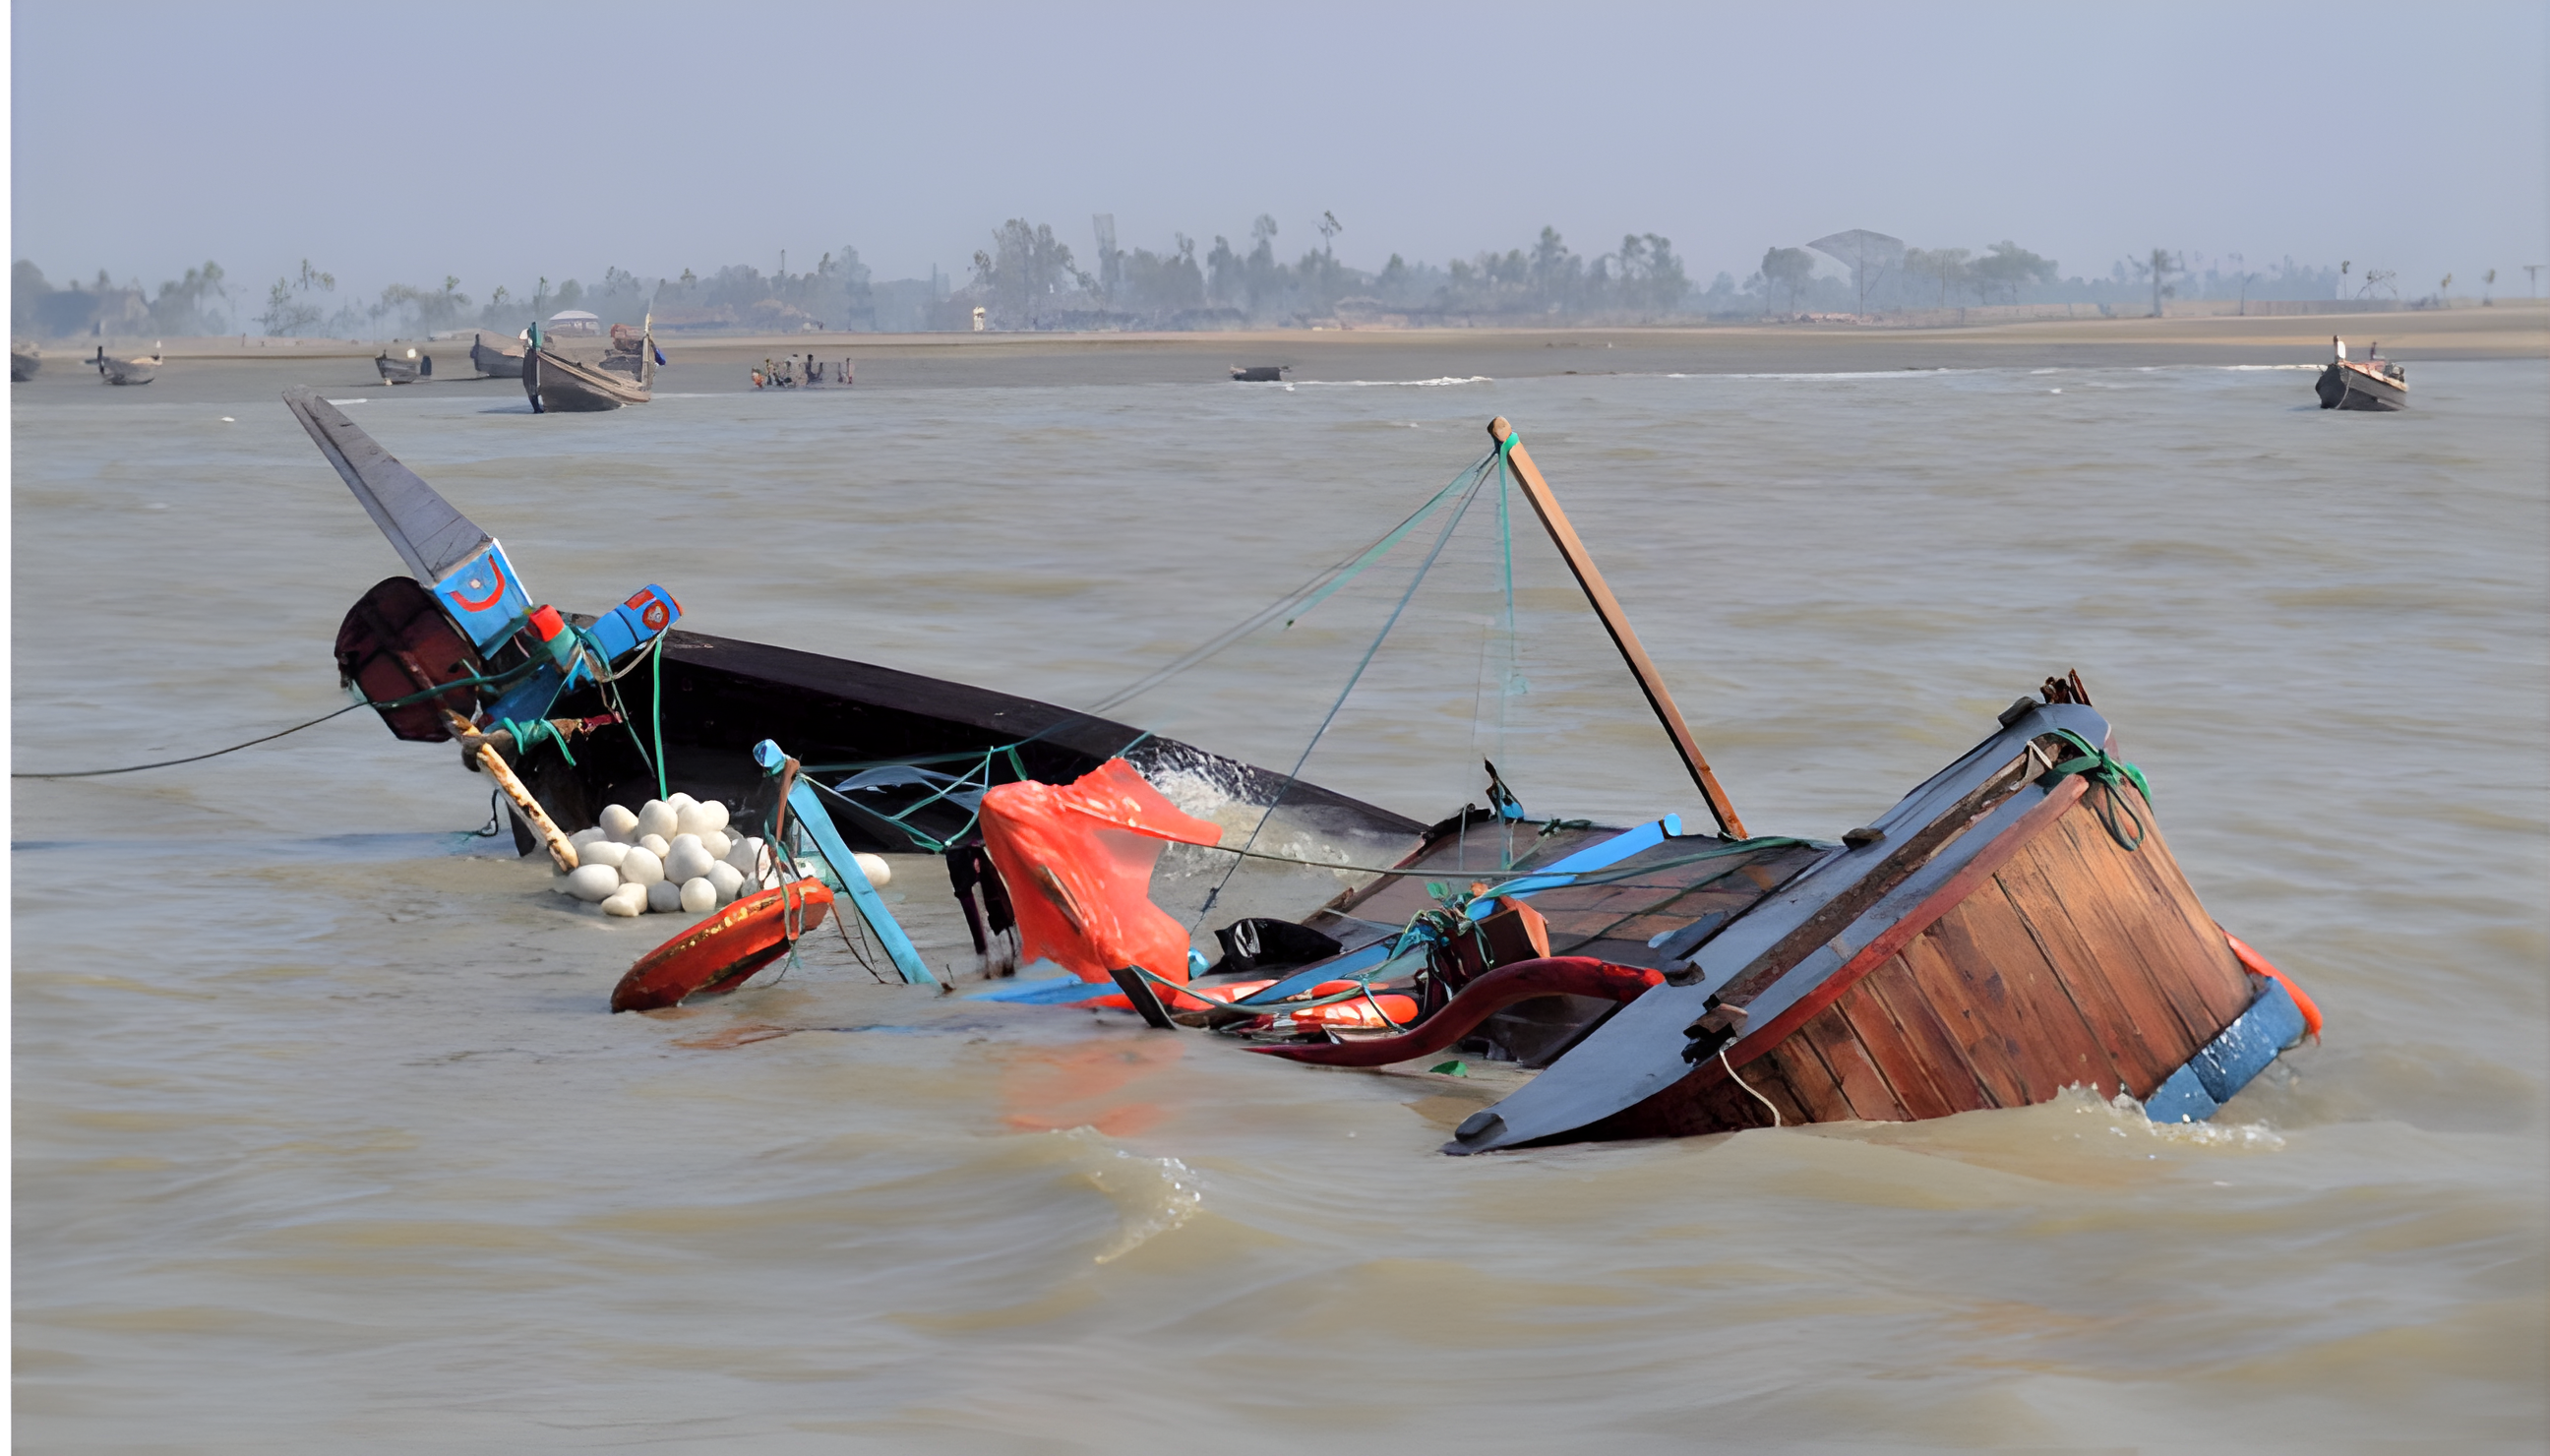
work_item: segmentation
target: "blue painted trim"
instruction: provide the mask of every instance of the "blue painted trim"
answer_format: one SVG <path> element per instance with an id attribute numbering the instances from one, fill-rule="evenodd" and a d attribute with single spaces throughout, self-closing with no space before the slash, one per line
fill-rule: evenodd
<path id="1" fill-rule="evenodd" d="M 2158 1087 L 2144 1105 L 2145 1113 L 2152 1122 L 2177 1123 L 2208 1120 L 2219 1109 L 2219 1105 L 2206 1090 L 2192 1063 L 2181 1067 Z"/>
<path id="2" fill-rule="evenodd" d="M 1347 978 L 1386 964 L 1395 940 L 1382 940 L 1336 957 L 1296 973 L 1233 1004 L 1240 1006 L 1264 1006 L 1300 994 L 1324 981 Z"/>
<path id="3" fill-rule="evenodd" d="M 842 840 L 811 784 L 802 780 L 793 785 L 788 801 L 800 827 L 815 843 L 902 977 L 910 985 L 935 985 L 935 981 Z"/>
<path id="4" fill-rule="evenodd" d="M 2268 978 L 2248 1009 L 2165 1081 L 2145 1103 L 2146 1114 L 2154 1122 L 2187 1122 L 2207 1120 L 2276 1059 L 2281 1051 L 2300 1042 L 2307 1030 L 2301 1012 L 2282 982 Z"/>
<path id="5" fill-rule="evenodd" d="M 1540 890 L 1567 885 L 1571 874 L 1607 868 L 1682 833 L 1679 816 L 1670 814 L 1657 821 L 1624 831 L 1562 858 L 1503 887 L 1503 898 L 1523 898 Z M 1479 901 L 1469 912 L 1475 920 L 1496 912 L 1499 897 Z"/>
<path id="6" fill-rule="evenodd" d="M 1067 975 L 1011 981 L 985 990 L 969 993 L 967 999 L 1018 1005 L 1068 1005 L 1122 993 L 1111 983 L 1087 982 Z"/>

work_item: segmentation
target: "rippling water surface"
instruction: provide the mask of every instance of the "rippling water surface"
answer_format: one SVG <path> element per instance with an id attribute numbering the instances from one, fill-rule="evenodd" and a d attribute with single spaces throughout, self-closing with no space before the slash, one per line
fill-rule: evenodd
<path id="1" fill-rule="evenodd" d="M 2323 415 L 2303 372 L 2205 368 L 1500 381 L 1356 387 L 1113 386 L 678 396 L 613 416 L 530 418 L 510 388 L 342 392 L 354 419 L 503 539 L 539 597 L 587 609 L 660 580 L 700 628 L 1083 703 L 1162 662 L 1376 535 L 1484 450 L 1486 418 L 1513 416 L 1570 506 L 1755 831 L 1829 835 L 1864 821 L 1980 736 L 2013 695 L 2075 666 L 2152 781 L 2172 842 L 2210 910 L 2317 996 L 2329 1026 L 2202 1129 L 2160 1129 L 2087 1099 L 1912 1125 L 1843 1125 L 1453 1160 L 1433 1151 L 1495 1081 L 1313 1071 L 1089 1013 L 989 1009 L 873 982 L 834 944 L 774 985 L 653 1018 L 605 1016 L 607 988 L 670 923 L 581 914 L 478 825 L 484 782 L 356 714 L 268 746 L 173 771 L 17 786 L 13 821 L 16 1421 L 28 1450 L 1178 1450 L 1976 1447 L 2535 1450 L 2544 1435 L 2545 1180 L 2545 368 L 2538 363 L 2420 365 L 2412 414 Z M 258 374 L 227 399 L 24 389 L 14 427 L 15 768 L 91 767 L 198 752 L 339 704 L 328 648 L 344 606 L 398 563 Z M 1541 541 L 1517 531 L 1519 649 L 1505 649 L 1491 503 L 1481 502 L 1311 763 L 1311 777 L 1426 820 L 1477 796 L 1484 752 L 1540 814 L 1624 818 L 1698 806 Z M 1276 767 L 1290 766 L 1406 577 L 1378 568 L 1311 621 L 1245 642 L 1120 715 Z M 902 859 L 898 908 L 934 963 L 968 958 L 936 865 Z"/>

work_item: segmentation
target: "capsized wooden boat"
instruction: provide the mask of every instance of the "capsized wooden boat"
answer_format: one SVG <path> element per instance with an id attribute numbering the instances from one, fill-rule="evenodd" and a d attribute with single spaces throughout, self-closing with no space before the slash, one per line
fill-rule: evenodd
<path id="1" fill-rule="evenodd" d="M 1206 977 L 1116 972 L 1104 987 L 1052 982 L 987 992 L 991 999 L 1070 1003 L 1117 991 L 1157 1025 L 1196 1024 L 1255 1039 L 1257 1051 L 1330 1065 L 1381 1065 L 1450 1050 L 1542 1070 L 1518 1091 L 1464 1121 L 1446 1152 L 1473 1153 L 1559 1140 L 1697 1134 L 1832 1119 L 1906 1120 L 2044 1102 L 2073 1087 L 2135 1098 L 2157 1121 L 2203 1120 L 2318 1022 L 2308 999 L 2208 918 L 2157 829 L 2150 791 L 2072 673 L 2013 703 L 1983 741 L 1840 841 L 1749 836 L 1611 592 L 1520 442 L 1501 419 L 1490 434 L 1620 649 L 1716 822 L 1716 833 L 1686 834 L 1675 817 L 1627 829 L 1513 821 L 1501 806 L 1444 821 L 1386 875 L 1298 922 L 1241 922 L 1219 932 L 1229 955 Z M 1016 865 L 1022 845 L 1003 841 L 1015 811 L 1004 788 L 987 797 L 993 857 Z M 1065 932 L 1023 913 L 1028 955 Z M 1096 884 L 1071 897 L 1088 904 L 1113 888 Z"/>
<path id="2" fill-rule="evenodd" d="M 2323 409 L 2383 412 L 2405 410 L 2408 386 L 2403 365 L 2379 358 L 2377 341 L 2366 360 L 2349 360 L 2343 340 L 2332 337 L 2333 359 L 2315 379 L 2314 389 Z"/>
<path id="3" fill-rule="evenodd" d="M 432 376 L 433 362 L 430 354 L 421 352 L 416 346 L 410 345 L 400 350 L 385 348 L 374 360 L 382 381 L 391 385 L 411 384 Z"/>
<path id="4" fill-rule="evenodd" d="M 470 351 L 472 365 L 481 377 L 520 378 L 525 374 L 526 345 L 520 340 L 481 330 L 473 336 Z"/>
<path id="5" fill-rule="evenodd" d="M 109 357 L 101 344 L 91 361 L 105 382 L 120 386 L 146 385 L 153 381 L 156 369 L 163 360 L 155 350 L 153 355 L 125 358 Z"/>
<path id="6" fill-rule="evenodd" d="M 826 812 L 849 848 L 903 852 L 933 842 L 963 856 L 983 789 L 1022 778 L 1064 783 L 1122 754 L 1159 781 L 1180 780 L 1243 803 L 1281 803 L 1284 823 L 1357 854 L 1399 857 L 1421 837 L 1420 823 L 1343 796 L 1097 716 L 995 691 L 840 658 L 674 629 L 681 609 L 671 593 L 651 584 L 608 612 L 564 618 L 533 603 L 501 545 L 313 390 L 287 391 L 284 400 L 410 568 L 374 586 L 348 613 L 336 643 L 341 674 L 378 707 L 396 737 L 448 742 L 451 714 L 473 727 L 465 745 L 493 744 L 557 825 L 569 832 L 592 826 L 607 804 L 638 804 L 669 788 L 746 808 L 769 805 L 775 788 L 752 752 L 760 740 L 777 738 L 824 784 Z M 538 831 L 515 815 L 516 844 L 527 854 L 539 846 Z M 549 725 L 527 746 L 503 723 Z M 581 641 L 580 676 L 557 665 Z M 548 738 L 571 740 L 572 763 Z"/>

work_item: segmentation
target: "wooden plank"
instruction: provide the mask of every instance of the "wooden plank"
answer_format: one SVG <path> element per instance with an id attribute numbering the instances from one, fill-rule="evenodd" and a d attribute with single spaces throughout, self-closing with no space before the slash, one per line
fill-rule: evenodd
<path id="1" fill-rule="evenodd" d="M 1928 1116 L 2000 1107 L 1941 1014 L 1900 954 L 1888 960 L 1864 979 L 1856 994 L 1864 994 L 1880 1005 L 1890 1016 L 1945 1110 Z M 1890 1077 L 1902 1093 L 1906 1079 Z"/>
<path id="2" fill-rule="evenodd" d="M 2123 1089 L 2142 1099 L 2177 1067 L 2162 1048 L 2166 1041 L 2145 1029 L 2176 1027 L 2176 1016 L 2136 967 L 2114 977 L 2080 932 L 2053 881 L 2046 846 L 2034 843 L 2008 864 L 2000 877 L 2021 919 L 2126 1083 Z"/>
<path id="3" fill-rule="evenodd" d="M 1488 426 L 1492 440 L 1505 449 L 1507 462 L 1622 655 L 1724 834 L 1736 838 L 1749 837 L 1687 726 L 1664 683 L 1618 602 L 1530 456 L 1505 418 L 1499 417 Z"/>
<path id="4" fill-rule="evenodd" d="M 2235 1019 L 2247 1011 L 2253 995 L 2244 967 L 2240 966 L 2221 930 L 2207 913 L 2169 848 L 2155 821 L 2140 849 L 2130 856 L 2133 866 L 2169 908 L 2169 915 L 2154 917 L 2185 931 L 2186 957 L 2180 964 L 2214 1015 Z"/>
<path id="5" fill-rule="evenodd" d="M 2059 988 L 2053 971 L 1996 879 L 1941 920 L 1947 945 L 1958 945 L 1981 966 L 1990 966 L 2004 986 L 2019 1048 L 2017 1062 L 2033 1102 L 2044 1102 L 2072 1083 L 2103 1083 L 2112 1089 L 2121 1079 L 2068 996 Z"/>
<path id="6" fill-rule="evenodd" d="M 1902 1028 L 1889 1006 L 1865 977 L 1825 1013 L 1844 1019 L 1907 1115 L 1914 1119 L 1939 1116 L 1962 1110 L 1938 1085 L 1928 1058 L 1941 1048 L 1921 1046 Z M 1950 1046 L 1945 1048 L 1952 1059 L 1944 1071 L 1948 1077 L 1971 1080 L 1971 1072 Z M 1899 958 L 1890 957 L 1879 970 L 1900 966 Z"/>
<path id="7" fill-rule="evenodd" d="M 1795 1033 L 1767 1052 L 1739 1066 L 1739 1070 L 1757 1081 L 1768 1072 L 1781 1077 L 1802 1109 L 1805 1120 L 1819 1122 L 1853 1120 L 1855 1116 L 1838 1078 L 1808 1039 Z"/>
<path id="8" fill-rule="evenodd" d="M 1838 1002 L 1800 1029 L 1832 1075 L 1858 1119 L 1876 1121 L 1912 1120 L 1912 1116 L 1873 1059 Z"/>
<path id="9" fill-rule="evenodd" d="M 2168 1004 L 2177 1027 L 2146 1028 L 2161 1059 L 2175 1068 L 2218 1031 L 2211 1014 L 2183 973 L 2173 965 L 2165 948 L 2153 945 L 2137 934 L 2132 910 L 2149 892 L 2108 853 L 2098 853 L 2097 845 L 2114 848 L 2094 817 L 2068 815 L 2059 835 L 2048 838 L 2048 861 L 2056 874 L 2056 890 L 2091 950 L 2109 971 L 2110 978 L 2138 977 Z"/>
<path id="10" fill-rule="evenodd" d="M 1901 954 L 1926 994 L 1942 1011 L 1972 1066 L 1996 1102 L 2003 1107 L 2022 1107 L 2036 1100 L 2020 1065 L 2022 1050 L 2016 1038 L 2006 986 L 1988 967 L 1975 967 L 1970 974 L 1959 938 L 1948 932 L 1943 919 L 1907 945 Z"/>

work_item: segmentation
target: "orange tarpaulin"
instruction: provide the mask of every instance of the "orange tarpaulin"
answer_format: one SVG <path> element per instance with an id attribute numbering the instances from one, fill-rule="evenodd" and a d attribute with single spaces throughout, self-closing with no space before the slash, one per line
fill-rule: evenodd
<path id="1" fill-rule="evenodd" d="M 1189 933 L 1148 899 L 1149 882 L 1164 841 L 1217 845 L 1222 828 L 1183 814 L 1122 758 L 1108 761 L 1067 786 L 1021 781 L 993 787 L 983 797 L 980 819 L 986 849 L 1005 881 L 1016 913 L 1024 960 L 1049 959 L 1085 982 L 1108 982 L 1114 969 L 1134 965 L 1181 983 L 1188 977 Z"/>

